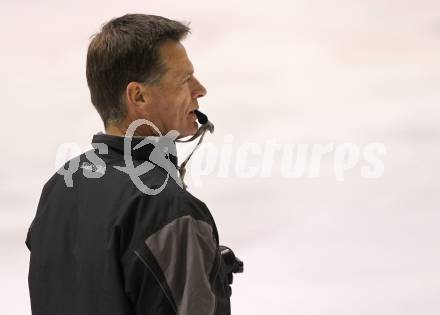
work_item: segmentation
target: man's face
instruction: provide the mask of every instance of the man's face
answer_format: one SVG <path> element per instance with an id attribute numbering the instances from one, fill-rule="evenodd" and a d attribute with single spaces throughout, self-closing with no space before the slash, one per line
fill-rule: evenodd
<path id="1" fill-rule="evenodd" d="M 194 68 L 187 55 L 185 49 L 181 43 L 173 41 L 168 41 L 161 45 L 160 50 L 160 57 L 166 68 L 166 70 L 159 83 L 149 86 L 149 93 L 150 105 L 147 111 L 148 115 L 147 119 L 151 120 L 161 131 L 164 134 L 171 130 L 175 130 L 179 132 L 181 137 L 196 134 L 198 126 L 196 120 L 196 116 L 193 111 L 199 108 L 197 99 L 204 96 L 207 92 L 206 90 L 194 76 Z"/>

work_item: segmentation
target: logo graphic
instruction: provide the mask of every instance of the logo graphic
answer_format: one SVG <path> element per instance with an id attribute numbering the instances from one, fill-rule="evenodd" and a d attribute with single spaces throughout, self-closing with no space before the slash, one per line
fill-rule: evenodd
<path id="1" fill-rule="evenodd" d="M 146 194 L 155 195 L 161 192 L 166 185 L 170 176 L 174 179 L 179 186 L 183 189 L 183 184 L 178 175 L 177 167 L 171 162 L 170 155 L 178 156 L 173 141 L 177 139 L 179 132 L 172 130 L 163 136 L 158 128 L 151 122 L 145 119 L 137 119 L 130 124 L 126 132 L 124 140 L 124 158 L 126 166 L 115 166 L 113 167 L 129 175 L 131 180 L 139 190 Z M 152 144 L 154 147 L 149 157 L 150 161 L 145 161 L 141 164 L 135 167 L 133 161 L 131 154 L 131 150 L 132 142 L 135 130 L 140 126 L 145 124 L 153 128 L 159 136 L 153 136 L 141 137 L 145 138 L 132 149 L 135 150 L 140 148 L 148 144 Z M 145 185 L 139 177 L 150 171 L 157 166 L 159 166 L 166 170 L 167 174 L 164 182 L 158 189 L 151 188 Z"/>
<path id="2" fill-rule="evenodd" d="M 94 173 L 105 174 L 105 166 L 100 165 L 96 165 L 90 162 L 84 161 L 84 163 L 83 161 L 79 167 L 80 168 L 87 170 Z"/>

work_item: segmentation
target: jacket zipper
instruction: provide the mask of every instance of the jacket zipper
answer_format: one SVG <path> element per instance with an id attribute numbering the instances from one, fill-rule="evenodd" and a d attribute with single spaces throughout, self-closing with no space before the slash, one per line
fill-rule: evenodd
<path id="1" fill-rule="evenodd" d="M 213 282 L 213 286 L 215 289 L 215 284 L 217 279 L 220 268 L 221 262 L 221 257 L 222 259 L 219 249 L 219 247 L 217 247 L 217 258 L 218 262 L 214 278 Z M 216 313 L 218 302 L 218 298 L 216 294 L 215 295 L 215 306 L 214 310 L 213 315 L 217 314 Z"/>
<path id="2" fill-rule="evenodd" d="M 143 263 L 149 270 L 152 274 L 158 283 L 163 292 L 167 298 L 169 302 L 175 313 L 176 315 L 177 313 L 177 311 L 171 299 L 164 288 L 159 280 L 159 279 L 154 272 L 149 266 L 142 255 L 136 250 L 134 252 L 135 254 Z"/>

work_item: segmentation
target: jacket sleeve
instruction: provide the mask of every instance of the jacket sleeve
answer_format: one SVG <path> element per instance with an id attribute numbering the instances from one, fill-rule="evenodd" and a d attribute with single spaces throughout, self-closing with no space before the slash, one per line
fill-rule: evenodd
<path id="1" fill-rule="evenodd" d="M 213 234 L 211 225 L 190 215 L 184 215 L 173 220 L 144 239 L 142 244 L 134 250 L 131 263 L 125 266 L 125 274 L 127 290 L 133 298 L 136 310 L 134 314 L 153 314 L 205 315 L 214 314 L 216 303 L 216 297 L 213 291 L 213 282 L 216 275 L 216 269 L 219 252 Z"/>

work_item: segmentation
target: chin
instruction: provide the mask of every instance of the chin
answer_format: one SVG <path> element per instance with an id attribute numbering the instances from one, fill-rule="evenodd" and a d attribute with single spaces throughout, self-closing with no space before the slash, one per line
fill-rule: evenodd
<path id="1" fill-rule="evenodd" d="M 194 125 L 188 128 L 187 128 L 183 131 L 181 133 L 179 137 L 179 138 L 183 137 L 192 136 L 196 134 L 198 129 L 198 126 L 196 122 Z"/>

